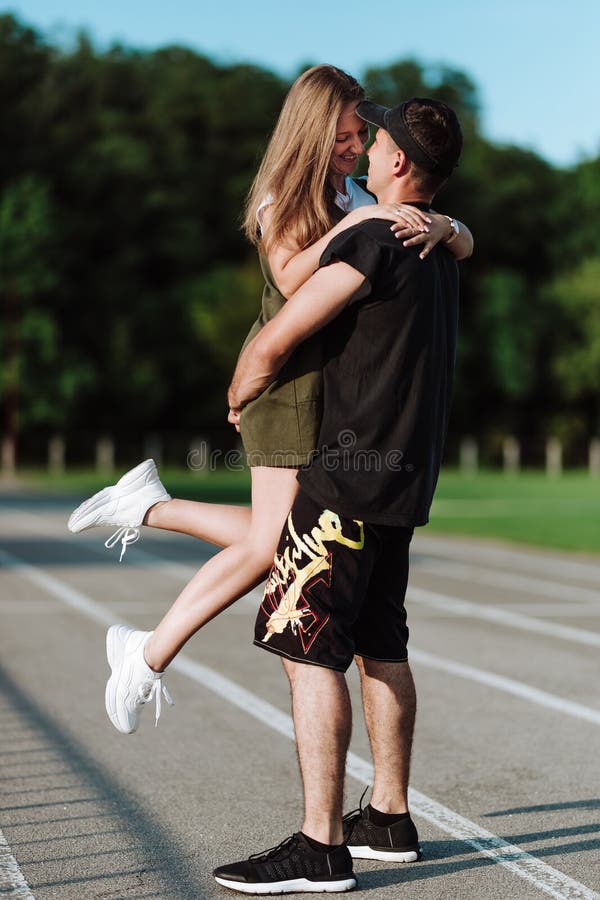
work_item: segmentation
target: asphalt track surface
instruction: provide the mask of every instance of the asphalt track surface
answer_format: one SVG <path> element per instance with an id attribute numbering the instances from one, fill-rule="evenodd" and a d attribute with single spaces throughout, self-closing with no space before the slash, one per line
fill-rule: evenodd
<path id="1" fill-rule="evenodd" d="M 104 715 L 103 694 L 108 671 L 104 651 L 104 629 L 115 620 L 150 629 L 187 579 L 214 550 L 192 539 L 145 529 L 142 540 L 129 548 L 123 562 L 102 546 L 108 529 L 70 537 L 65 524 L 71 504 L 5 491 L 0 499 L 0 898 L 156 898 L 172 900 L 237 896 L 213 882 L 212 867 L 273 846 L 300 826 L 301 798 L 289 712 L 288 690 L 278 659 L 251 646 L 256 595 L 242 599 L 189 642 L 167 682 L 177 705 L 164 707 L 158 729 L 153 726 L 153 710 L 145 709 L 140 731 L 131 737 L 116 733 Z M 356 860 L 359 894 L 375 898 L 474 900 L 600 897 L 600 558 L 583 558 L 462 539 L 440 538 L 420 528 L 414 541 L 408 605 L 413 669 L 420 698 L 410 798 L 425 857 L 421 863 L 401 865 Z M 349 675 L 356 713 L 346 789 L 348 809 L 354 808 L 370 776 L 368 743 L 361 719 L 357 676 Z"/>

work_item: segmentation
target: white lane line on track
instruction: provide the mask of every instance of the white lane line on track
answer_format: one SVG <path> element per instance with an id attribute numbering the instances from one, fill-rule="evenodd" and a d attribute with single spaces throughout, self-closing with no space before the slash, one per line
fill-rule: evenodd
<path id="1" fill-rule="evenodd" d="M 493 567 L 531 573 L 547 580 L 548 576 L 577 579 L 590 582 L 600 591 L 600 561 L 571 559 L 558 555 L 561 551 L 551 549 L 545 554 L 534 546 L 525 549 L 518 546 L 498 545 L 492 542 L 464 539 L 460 537 L 435 535 L 418 528 L 412 543 L 413 553 L 424 556 L 436 556 L 443 563 L 461 560 L 468 564 L 487 564 Z M 32 514 L 21 510 L 11 515 L 11 524 L 17 522 L 27 530 L 39 532 L 40 519 L 56 528 L 56 513 L 46 513 Z M 189 567 L 176 563 L 164 563 L 172 568 L 172 574 L 176 575 L 178 571 L 186 578 Z M 73 537 L 67 531 L 65 514 L 60 535 L 54 535 L 54 539 L 71 541 Z M 136 558 L 142 552 L 137 545 L 135 551 Z M 93 548 L 105 552 L 104 547 Z M 103 532 L 110 533 L 106 527 Z M 575 587 L 572 583 L 566 587 Z"/>
<path id="2" fill-rule="evenodd" d="M 425 589 L 408 586 L 407 599 L 415 601 L 439 610 L 457 615 L 488 619 L 511 627 L 593 646 L 600 646 L 600 633 L 592 632 L 541 620 L 506 609 L 490 606 L 486 606 Z M 196 572 L 197 568 L 185 564 L 168 562 L 155 555 L 136 548 L 136 561 L 154 567 L 166 576 L 189 580 Z M 102 552 L 102 548 L 93 546 L 93 552 Z"/>
<path id="3" fill-rule="evenodd" d="M 507 607 L 512 611 L 528 615 L 547 617 L 572 618 L 594 618 L 600 615 L 600 603 L 595 604 L 587 603 L 570 603 L 563 605 L 556 603 L 512 603 Z"/>
<path id="4" fill-rule="evenodd" d="M 472 618 L 477 618 L 518 629 L 594 647 L 600 647 L 600 633 L 571 627 L 530 617 L 505 609 L 489 606 L 412 586 L 407 589 L 406 596 L 408 600 L 437 609 L 445 613 Z"/>
<path id="5" fill-rule="evenodd" d="M 410 660 L 436 670 L 445 672 L 508 693 L 535 704 L 600 726 L 600 711 L 538 689 L 524 683 L 451 660 L 442 658 L 422 650 L 412 647 L 409 654 Z"/>
<path id="6" fill-rule="evenodd" d="M 490 586 L 522 591 L 546 597 L 552 597 L 565 602 L 578 601 L 600 604 L 600 589 L 596 590 L 525 575 L 517 575 L 510 572 L 495 571 L 475 565 L 471 565 L 445 560 L 425 557 L 410 563 L 413 571 L 439 575 L 444 578 L 450 578 Z"/>
<path id="7" fill-rule="evenodd" d="M 455 560 L 460 559 L 469 564 L 476 563 L 486 563 L 511 570 L 531 572 L 545 577 L 552 576 L 577 579 L 591 582 L 600 588 L 600 562 L 561 558 L 556 555 L 559 551 L 544 553 L 531 549 L 520 549 L 519 547 L 495 546 L 474 541 L 466 541 L 456 537 L 446 538 L 418 532 L 413 541 L 413 551 L 425 555 L 435 555 L 445 559 Z"/>
<path id="8" fill-rule="evenodd" d="M 34 896 L 30 889 L 16 860 L 13 855 L 1 829 L 0 830 L 0 895 L 4 898 L 21 898 L 21 900 L 35 900 Z"/>
<path id="9" fill-rule="evenodd" d="M 467 844 L 486 857 L 508 869 L 514 874 L 557 900 L 598 900 L 600 895 L 521 849 L 414 789 L 409 788 L 409 801 L 412 814 L 425 819 L 431 824 L 454 838 Z M 293 722 L 290 716 L 235 683 L 202 665 L 180 656 L 170 665 L 188 676 L 291 740 L 295 740 Z M 346 768 L 346 773 L 363 784 L 371 784 L 373 780 L 373 768 L 370 762 L 349 751 Z"/>
<path id="10" fill-rule="evenodd" d="M 506 609 L 484 605 L 421 588 L 409 586 L 406 598 L 446 613 L 473 618 L 479 618 L 522 630 L 590 646 L 600 647 L 600 633 L 571 627 L 528 616 Z M 136 548 L 135 561 L 149 565 L 168 577 L 187 581 L 198 569 L 185 564 L 166 561 L 155 555 Z M 494 560 L 509 563 L 514 558 L 525 559 L 523 552 L 485 547 L 483 555 Z M 39 519 L 28 513 L 21 513 L 18 518 L 28 530 L 39 529 Z M 566 561 L 566 565 L 575 571 L 592 569 L 600 574 L 600 566 L 584 563 Z M 437 548 L 441 540 L 425 536 L 417 542 L 417 546 Z M 561 562 L 539 554 L 531 557 L 540 564 L 545 564 L 550 572 L 553 562 Z M 88 548 L 97 554 L 106 552 L 103 546 L 89 543 Z M 473 557 L 481 556 L 477 545 L 473 545 Z M 54 539 L 70 543 L 70 538 L 62 535 Z M 457 542 L 455 546 L 464 548 L 464 544 Z M 450 552 L 447 543 L 444 552 Z"/>
<path id="11" fill-rule="evenodd" d="M 535 577 L 520 576 L 505 572 L 485 570 L 478 566 L 466 565 L 447 559 L 427 559 L 427 547 L 432 552 L 443 552 L 438 548 L 445 546 L 445 553 L 452 552 L 455 546 L 463 553 L 466 545 L 460 542 L 444 543 L 443 539 L 420 535 L 413 541 L 417 556 L 426 558 L 423 564 L 418 559 L 412 564 L 416 571 L 422 570 L 459 577 L 465 576 L 467 581 L 515 588 L 565 599 L 565 592 L 584 601 L 600 603 L 600 589 L 580 588 L 571 584 L 559 584 Z M 563 561 L 530 552 L 493 547 L 480 547 L 475 543 L 469 548 L 473 551 L 468 563 L 473 562 L 472 557 L 490 557 L 492 565 L 511 564 L 517 561 L 545 566 L 546 574 L 553 569 L 553 565 L 566 566 L 575 574 L 581 570 L 597 572 L 600 579 L 600 565 L 575 561 Z M 200 559 L 197 566 L 169 561 L 135 546 L 135 562 L 156 568 L 165 576 L 188 581 L 206 560 Z M 21 512 L 14 516 L 27 531 L 39 531 L 39 517 Z M 87 550 L 103 556 L 107 552 L 103 544 L 91 541 L 88 537 L 86 541 Z M 433 600 L 446 595 L 417 588 L 423 598 L 429 594 Z M 59 535 L 54 535 L 52 539 L 71 544 L 72 538 L 63 532 Z M 468 602 L 452 598 L 447 598 L 462 603 Z M 553 631 L 553 636 L 560 637 L 559 633 Z M 534 585 L 541 589 L 534 591 Z M 531 626 L 525 630 L 535 630 Z M 531 618 L 530 624 L 537 621 Z M 517 627 L 516 619 L 512 624 Z"/>
<path id="12" fill-rule="evenodd" d="M 562 625 L 527 616 L 511 610 L 488 606 L 420 588 L 409 586 L 407 593 L 407 599 L 438 610 L 442 613 L 489 620 L 506 626 L 591 646 L 600 646 L 600 633 L 593 632 Z M 136 562 L 150 566 L 165 576 L 187 582 L 196 572 L 198 568 L 185 564 L 168 562 L 153 554 L 137 549 L 136 554 Z M 102 546 L 90 545 L 87 549 L 100 554 L 106 552 Z M 67 542 L 69 539 L 61 537 L 55 539 Z"/>
<path id="13" fill-rule="evenodd" d="M 484 670 L 437 656 L 412 646 L 410 651 L 412 659 L 428 667 L 449 673 L 499 690 L 540 706 L 595 724 L 600 724 L 600 712 L 595 709 L 544 691 L 522 682 Z M 188 578 L 196 572 L 195 568 L 182 564 L 165 562 L 159 557 L 144 551 L 137 551 L 137 556 L 146 563 L 169 577 Z M 262 597 L 261 589 L 255 589 L 223 613 L 231 615 L 231 610 L 243 605 L 245 614 L 249 608 L 255 608 Z M 421 591 L 424 597 L 433 597 L 436 602 L 432 604 L 434 608 L 440 608 L 440 597 L 445 602 L 454 599 L 417 588 L 408 588 L 408 596 L 413 591 Z M 103 607 L 99 607 L 102 616 L 102 623 L 108 625 L 123 621 L 116 616 L 117 609 L 109 614 Z M 74 591 L 75 599 L 74 604 L 77 609 L 77 596 L 83 596 Z M 44 572 L 44 579 L 52 579 L 52 576 Z M 73 590 L 64 584 L 66 593 Z M 480 609 L 479 604 L 472 604 L 476 610 Z M 103 548 L 95 547 L 96 551 L 101 553 Z M 539 620 L 531 619 L 530 623 L 535 623 Z M 28 564 L 18 563 L 21 568 Z M 468 602 L 456 600 L 457 604 Z M 64 602 L 68 602 L 65 597 L 60 597 Z M 34 572 L 41 571 L 30 567 Z"/>
<path id="14" fill-rule="evenodd" d="M 464 842 L 486 857 L 508 869 L 515 875 L 557 900 L 600 900 L 600 895 L 556 869 L 423 794 L 411 788 L 409 794 L 412 812 L 456 839 Z M 294 740 L 293 722 L 290 716 L 219 673 L 180 655 L 171 664 L 171 668 L 187 676 L 289 739 Z M 38 568 L 0 550 L 0 562 L 17 570 L 19 574 L 88 617 L 104 625 L 116 623 L 114 615 L 102 606 L 53 576 Z M 372 782 L 373 773 L 372 764 L 353 753 L 348 753 L 347 774 L 364 784 Z"/>

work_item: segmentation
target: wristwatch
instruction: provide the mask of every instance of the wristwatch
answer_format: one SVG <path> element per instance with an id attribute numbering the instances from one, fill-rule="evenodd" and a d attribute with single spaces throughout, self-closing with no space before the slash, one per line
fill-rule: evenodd
<path id="1" fill-rule="evenodd" d="M 460 231 L 459 223 L 453 218 L 449 216 L 446 216 L 450 224 L 451 234 L 449 238 L 444 241 L 445 244 L 448 245 L 454 241 L 459 235 Z"/>

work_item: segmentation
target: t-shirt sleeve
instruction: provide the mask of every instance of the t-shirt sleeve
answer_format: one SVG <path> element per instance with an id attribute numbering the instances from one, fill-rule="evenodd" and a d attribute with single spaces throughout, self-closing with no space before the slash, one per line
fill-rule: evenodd
<path id="1" fill-rule="evenodd" d="M 323 253 L 318 267 L 322 267 L 336 260 L 343 261 L 362 274 L 366 280 L 357 294 L 352 298 L 351 302 L 364 299 L 371 294 L 379 265 L 381 261 L 381 245 L 359 225 L 342 232 L 333 239 Z"/>

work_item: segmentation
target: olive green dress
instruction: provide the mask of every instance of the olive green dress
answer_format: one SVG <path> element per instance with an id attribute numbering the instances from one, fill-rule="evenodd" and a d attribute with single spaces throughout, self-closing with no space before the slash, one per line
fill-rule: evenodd
<path id="1" fill-rule="evenodd" d="M 296 348 L 274 382 L 263 393 L 244 408 L 240 416 L 240 432 L 249 466 L 298 467 L 310 462 L 316 448 L 322 415 L 324 344 L 323 332 L 318 332 Z M 260 262 L 265 281 L 260 314 L 244 343 L 244 348 L 264 325 L 274 317 L 286 301 L 278 289 L 266 258 L 261 255 Z M 345 196 L 338 193 L 336 203 L 339 209 L 335 218 L 339 222 L 350 209 L 377 202 L 375 196 L 366 190 L 366 178 L 347 178 Z"/>
<path id="2" fill-rule="evenodd" d="M 277 378 L 263 393 L 244 408 L 240 416 L 240 433 L 249 466 L 298 467 L 309 462 L 316 448 L 322 413 L 322 393 L 323 341 L 320 331 L 298 346 L 280 372 Z M 244 347 L 283 306 L 286 301 L 276 286 L 267 259 L 261 255 L 260 261 L 265 281 L 260 315 L 252 327 L 244 343 Z"/>

